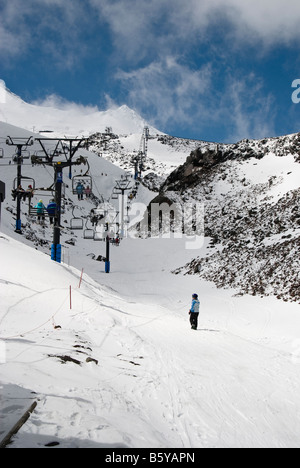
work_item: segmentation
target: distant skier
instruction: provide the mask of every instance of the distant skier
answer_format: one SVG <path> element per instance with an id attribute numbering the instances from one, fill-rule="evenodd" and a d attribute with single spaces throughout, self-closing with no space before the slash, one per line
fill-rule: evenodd
<path id="1" fill-rule="evenodd" d="M 193 294 L 192 297 L 192 303 L 191 308 L 189 312 L 190 318 L 191 329 L 196 330 L 197 330 L 198 322 L 199 311 L 200 307 L 200 303 L 198 299 L 198 295 L 197 294 Z"/>

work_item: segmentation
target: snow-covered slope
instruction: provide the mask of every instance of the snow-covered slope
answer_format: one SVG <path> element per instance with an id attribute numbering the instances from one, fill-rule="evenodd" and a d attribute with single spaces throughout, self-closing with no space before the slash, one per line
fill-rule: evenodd
<path id="1" fill-rule="evenodd" d="M 222 291 L 194 277 L 179 277 L 169 273 L 179 260 L 183 262 L 188 259 L 188 252 L 182 248 L 182 241 L 148 240 L 127 240 L 113 253 L 113 274 L 105 276 L 98 268 L 97 281 L 88 276 L 89 262 L 81 258 L 82 266 L 86 269 L 79 289 L 81 271 L 49 261 L 49 257 L 6 236 L 0 236 L 1 350 L 0 378 L 4 397 L 7 383 L 30 390 L 38 404 L 30 419 L 13 440 L 11 448 L 26 447 L 40 448 L 55 443 L 60 447 L 194 448 L 207 447 L 297 447 L 299 440 L 299 340 L 298 336 L 299 322 L 298 306 L 268 299 L 249 298 L 231 298 L 231 292 Z M 187 312 L 193 290 L 200 292 L 201 312 L 198 331 L 190 331 Z M 17 403 L 11 395 L 10 407 Z M 70 309 L 70 285 L 72 304 Z"/>
<path id="2" fill-rule="evenodd" d="M 191 154 L 186 163 L 171 174 L 161 189 L 160 197 L 154 201 L 162 201 L 166 198 L 181 203 L 202 202 L 205 206 L 205 235 L 211 238 L 211 249 L 200 254 L 191 263 L 181 270 L 215 282 L 220 287 L 235 287 L 242 293 L 257 295 L 272 295 L 285 300 L 300 301 L 299 265 L 300 217 L 299 207 L 300 185 L 300 168 L 299 159 L 300 145 L 299 134 L 279 138 L 267 139 L 260 141 L 243 141 L 235 145 L 221 145 L 207 144 Z"/>
<path id="3" fill-rule="evenodd" d="M 54 136 L 72 135 L 73 136 L 88 136 L 92 133 L 105 131 L 106 127 L 112 127 L 116 133 L 121 134 L 142 133 L 144 126 L 148 124 L 133 110 L 124 105 L 118 108 L 113 108 L 106 111 L 99 111 L 97 107 L 86 107 L 77 105 L 73 103 L 68 103 L 58 102 L 54 99 L 46 101 L 42 104 L 31 104 L 27 103 L 7 89 L 2 90 L 2 99 L 0 99 L 0 120 L 7 123 L 38 133 L 43 131 L 50 132 L 54 132 Z M 152 134 L 159 132 L 151 127 Z"/>
<path id="4" fill-rule="evenodd" d="M 198 148 L 199 142 L 177 138 L 167 136 L 150 125 L 133 110 L 124 105 L 118 108 L 114 107 L 105 111 L 100 111 L 95 107 L 86 107 L 70 103 L 63 102 L 51 97 L 42 104 L 29 104 L 5 88 L 0 79 L 0 120 L 3 129 L 3 124 L 11 125 L 8 134 L 14 136 L 14 128 L 26 130 L 31 134 L 40 134 L 45 137 L 53 138 L 58 137 L 90 137 L 90 150 L 125 170 L 133 170 L 132 156 L 140 150 L 142 134 L 145 127 L 149 128 L 149 137 L 147 157 L 145 163 L 145 173 L 153 172 L 160 176 L 166 176 L 184 162 L 192 150 Z M 106 132 L 108 128 L 112 131 L 112 135 Z M 5 136 L 2 130 L 1 135 Z"/>
<path id="5" fill-rule="evenodd" d="M 149 139 L 147 145 L 147 155 L 144 162 L 144 171 L 143 175 L 154 174 L 157 176 L 165 178 L 180 165 L 184 163 L 186 159 L 192 151 L 199 147 L 200 142 L 196 140 L 187 140 L 180 138 L 172 137 L 158 133 L 150 132 Z M 111 137 L 107 135 L 96 134 L 90 136 L 90 150 L 101 155 L 106 159 L 121 167 L 126 170 L 131 170 L 133 166 L 132 160 L 137 154 L 141 146 L 142 139 L 140 134 L 113 136 Z"/>

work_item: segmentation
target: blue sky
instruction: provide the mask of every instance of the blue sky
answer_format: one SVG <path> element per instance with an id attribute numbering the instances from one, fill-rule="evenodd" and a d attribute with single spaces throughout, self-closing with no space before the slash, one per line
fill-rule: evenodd
<path id="1" fill-rule="evenodd" d="M 160 130 L 172 135 L 221 142 L 234 142 L 244 138 L 260 138 L 298 132 L 300 128 L 300 104 L 292 103 L 292 82 L 300 77 L 300 0 L 24 0 L 0 0 L 0 77 L 9 89 L 28 102 L 43 102 L 48 99 L 62 107 L 66 101 L 85 106 L 96 106 L 101 110 L 125 104 L 139 112 L 148 122 Z"/>

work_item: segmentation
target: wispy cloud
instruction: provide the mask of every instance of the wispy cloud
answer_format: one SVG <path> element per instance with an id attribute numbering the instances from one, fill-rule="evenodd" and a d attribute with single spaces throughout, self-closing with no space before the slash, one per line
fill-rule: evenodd
<path id="1" fill-rule="evenodd" d="M 275 99 L 269 92 L 265 92 L 265 87 L 263 82 L 253 72 L 248 75 L 240 76 L 240 78 L 228 76 L 226 80 L 227 82 L 224 93 L 219 105 L 220 117 L 227 123 L 227 141 L 234 142 L 246 138 L 263 138 L 274 134 L 275 130 L 274 122 L 276 113 L 275 104 Z"/>
<path id="2" fill-rule="evenodd" d="M 49 108 L 53 108 L 66 111 L 72 111 L 81 115 L 87 115 L 95 113 L 99 111 L 99 108 L 96 106 L 92 106 L 84 105 L 74 102 L 69 101 L 62 97 L 56 94 L 51 94 L 42 99 L 40 99 L 32 102 L 32 104 L 41 107 Z"/>
<path id="3" fill-rule="evenodd" d="M 1 0 L 0 5 L 1 24 L 0 27 L 0 58 L 8 62 L 12 58 L 26 58 L 26 54 L 34 49 L 40 54 L 39 58 L 43 57 L 47 60 L 51 59 L 54 66 L 61 66 L 67 68 L 71 68 L 82 56 L 82 50 L 84 46 L 80 47 L 80 34 L 86 26 L 86 21 L 84 13 L 84 6 L 79 0 L 26 0 L 26 2 L 19 0 Z"/>
<path id="4" fill-rule="evenodd" d="M 217 77 L 218 73 L 213 63 L 208 62 L 199 69 L 194 70 L 173 57 L 167 57 L 166 59 L 152 63 L 145 67 L 129 72 L 119 71 L 116 78 L 121 80 L 123 86 L 127 92 L 129 105 L 146 117 L 154 125 L 164 131 L 168 128 L 174 126 L 191 129 L 190 131 L 201 136 L 201 131 L 207 130 L 209 126 L 221 128 L 227 136 L 226 141 L 233 142 L 248 137 L 258 138 L 274 134 L 274 120 L 275 116 L 274 99 L 270 92 L 266 92 L 266 87 L 264 81 L 253 73 L 234 73 L 229 69 L 224 68 L 222 78 Z"/>
<path id="5" fill-rule="evenodd" d="M 238 56 L 242 57 L 251 50 L 252 59 L 261 60 L 263 54 L 267 55 L 276 46 L 292 46 L 300 37 L 300 4 L 298 0 L 190 0 L 186 2 L 178 0 L 89 0 L 101 19 L 110 27 L 114 44 L 113 57 L 119 68 L 116 78 L 122 85 L 124 100 L 163 131 L 173 125 L 192 126 L 198 136 L 210 123 L 216 127 L 227 127 L 226 138 L 232 141 L 247 137 L 257 137 L 274 134 L 274 99 L 262 77 L 246 66 L 240 70 Z"/>
<path id="6" fill-rule="evenodd" d="M 192 70 L 188 66 L 181 64 L 177 58 L 169 56 L 159 61 L 151 63 L 145 67 L 129 72 L 119 71 L 116 78 L 121 81 L 128 93 L 128 104 L 151 119 L 153 124 L 158 124 L 164 127 L 170 123 L 179 123 L 186 124 L 192 121 L 194 117 L 193 112 L 196 103 L 209 90 L 211 83 L 211 68 L 209 63 L 200 69 Z"/>
<path id="7" fill-rule="evenodd" d="M 231 40 L 230 44 L 261 41 L 262 44 L 269 46 L 273 44 L 287 44 L 300 39 L 300 4 L 298 0 L 189 0 L 185 3 L 181 0 L 87 0 L 83 2 L 79 0 L 1 0 L 0 5 L 1 22 L 0 31 L 0 53 L 13 55 L 23 52 L 30 47 L 39 45 L 45 53 L 49 44 L 60 43 L 60 48 L 67 54 L 73 52 L 76 46 L 79 57 L 81 53 L 80 38 L 97 20 L 99 28 L 105 23 L 111 30 L 111 39 L 115 47 L 113 54 L 120 58 L 137 62 L 148 58 L 152 61 L 163 54 L 183 52 L 202 43 L 207 44 L 207 38 L 214 36 L 221 24 L 223 35 Z M 54 54 L 50 47 L 50 53 Z"/>
<path id="8" fill-rule="evenodd" d="M 167 48 L 194 45 L 209 35 L 213 37 L 217 30 L 213 29 L 222 25 L 223 34 L 233 41 L 257 43 L 258 40 L 265 45 L 280 44 L 286 44 L 299 39 L 300 35 L 300 4 L 298 0 L 189 0 L 185 2 L 177 0 L 89 0 L 90 4 L 98 11 L 99 17 L 109 25 L 113 34 L 113 40 L 122 53 L 131 57 L 136 53 L 142 59 L 147 51 L 152 57 L 153 51 L 158 52 L 162 47 L 164 52 Z"/>

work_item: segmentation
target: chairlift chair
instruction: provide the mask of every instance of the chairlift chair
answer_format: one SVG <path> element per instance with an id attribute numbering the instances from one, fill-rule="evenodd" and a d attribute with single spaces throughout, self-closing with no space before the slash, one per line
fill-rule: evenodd
<path id="1" fill-rule="evenodd" d="M 30 159 L 30 151 L 26 150 L 22 150 L 22 158 L 25 159 Z"/>
<path id="2" fill-rule="evenodd" d="M 83 235 L 84 239 L 89 240 L 94 240 L 95 238 L 95 233 L 94 229 L 87 228 L 86 230 L 85 228 Z"/>
<path id="3" fill-rule="evenodd" d="M 84 175 L 77 175 L 72 177 L 72 190 L 73 194 L 77 194 L 77 192 L 76 188 L 79 183 L 83 183 L 82 184 L 85 190 L 88 186 L 92 191 L 92 177 L 86 174 Z"/>
<path id="4" fill-rule="evenodd" d="M 108 231 L 106 230 L 106 226 L 103 224 L 97 226 L 95 231 L 94 238 L 95 241 L 105 241 L 108 234 Z M 97 228 L 98 226 L 98 230 Z"/>
<path id="5" fill-rule="evenodd" d="M 76 207 L 73 207 L 73 209 L 72 213 L 73 217 L 70 221 L 70 226 L 71 230 L 83 230 L 84 226 L 83 218 L 74 216 L 74 208 Z"/>
<path id="6" fill-rule="evenodd" d="M 87 218 L 85 225 L 85 228 L 83 234 L 83 238 L 87 240 L 94 240 L 95 234 L 95 230 L 94 228 L 90 228 L 87 226 L 88 220 Z"/>
<path id="7" fill-rule="evenodd" d="M 37 210 L 38 209 L 31 205 L 29 205 L 29 210 L 28 214 L 31 216 L 38 216 Z M 41 213 L 40 216 L 47 217 L 49 217 L 49 215 L 46 209 L 45 209 L 42 215 Z"/>
<path id="8" fill-rule="evenodd" d="M 19 157 L 20 156 L 16 153 L 12 156 L 12 160 L 15 164 L 17 163 L 19 158 L 20 158 L 23 163 L 24 158 L 25 159 L 30 159 L 30 152 L 27 150 L 22 150 L 21 156 Z"/>
<path id="9" fill-rule="evenodd" d="M 40 151 L 35 151 L 33 155 L 31 157 L 31 161 L 32 165 L 39 163 L 41 163 L 48 158 L 43 150 L 38 150 Z"/>
<path id="10" fill-rule="evenodd" d="M 31 185 L 33 190 L 35 190 L 35 179 L 26 176 L 22 176 L 20 179 L 20 182 L 22 186 L 24 182 L 28 185 Z M 17 176 L 14 180 L 13 185 L 13 189 L 16 190 L 17 188 L 18 180 Z"/>
<path id="11" fill-rule="evenodd" d="M 96 231 L 94 232 L 94 236 L 93 240 L 96 241 L 105 241 L 106 237 L 106 236 L 103 235 L 103 233 Z"/>
<path id="12" fill-rule="evenodd" d="M 83 225 L 83 219 L 81 218 L 75 218 L 75 217 L 70 220 L 70 229 L 73 230 L 83 230 L 84 226 Z"/>
<path id="13" fill-rule="evenodd" d="M 3 148 L 0 148 L 0 158 L 4 158 L 4 152 Z"/>

